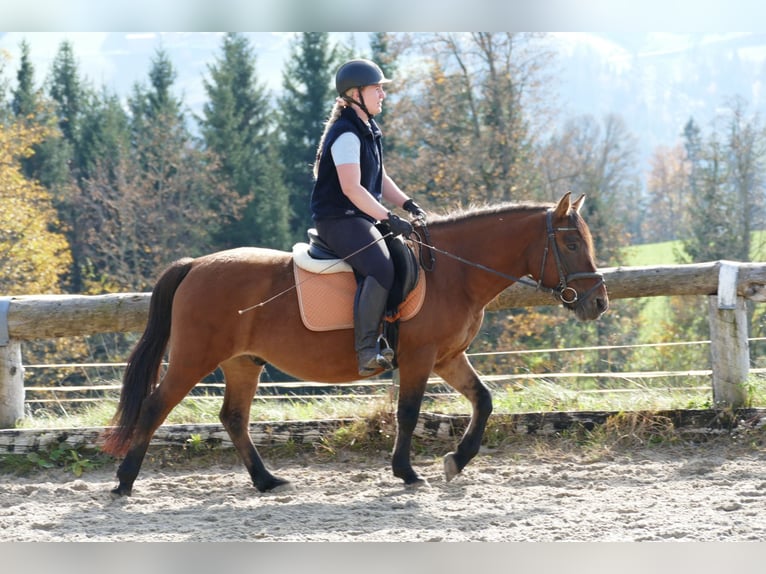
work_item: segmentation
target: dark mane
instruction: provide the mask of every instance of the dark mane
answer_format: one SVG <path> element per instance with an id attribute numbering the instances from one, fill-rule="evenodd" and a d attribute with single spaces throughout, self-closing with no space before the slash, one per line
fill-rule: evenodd
<path id="1" fill-rule="evenodd" d="M 554 208 L 555 204 L 550 203 L 525 201 L 527 202 L 508 202 L 497 204 L 470 205 L 464 208 L 458 208 L 443 214 L 429 214 L 428 225 L 437 226 L 461 221 L 472 217 L 491 216 L 512 213 L 529 213 Z M 580 216 L 574 211 L 570 211 L 570 224 L 576 227 L 584 238 L 591 253 L 594 248 L 592 235 Z"/>
<path id="2" fill-rule="evenodd" d="M 459 208 L 444 214 L 429 213 L 429 223 L 437 224 L 458 221 L 470 217 L 474 217 L 478 215 L 493 215 L 502 214 L 510 212 L 528 212 L 551 208 L 554 204 L 535 202 L 507 202 L 499 204 L 470 205 L 465 208 Z"/>

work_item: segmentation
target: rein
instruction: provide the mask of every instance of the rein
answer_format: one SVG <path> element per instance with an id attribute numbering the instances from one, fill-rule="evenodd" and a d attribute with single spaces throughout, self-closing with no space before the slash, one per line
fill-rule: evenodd
<path id="1" fill-rule="evenodd" d="M 439 253 L 465 264 L 535 289 L 556 296 L 562 303 L 571 305 L 577 302 L 581 297 L 575 288 L 568 285 L 569 282 L 581 279 L 599 279 L 583 296 L 587 297 L 594 291 L 604 284 L 603 274 L 596 272 L 585 272 L 566 274 L 558 246 L 555 240 L 556 232 L 577 230 L 573 227 L 554 227 L 552 223 L 553 209 L 548 209 L 546 213 L 546 227 L 547 239 L 543 255 L 539 280 L 535 281 L 528 277 L 517 277 L 469 260 L 434 246 L 431 242 L 427 226 L 423 220 L 415 228 L 414 232 L 408 239 L 420 245 L 420 265 L 427 271 L 432 271 L 436 262 L 433 252 Z M 542 285 L 542 278 L 551 244 L 553 249 L 557 271 L 559 276 L 559 283 L 554 287 L 549 287 Z M 295 289 L 300 285 L 316 277 L 312 276 L 299 283 L 294 284 L 264 301 L 246 308 L 237 311 L 240 315 L 265 305 L 277 298 Z M 340 260 L 344 261 L 391 235 L 391 231 L 380 238 L 369 243 L 355 252 Z M 428 263 L 424 259 L 424 248 L 429 251 Z M 328 266 L 328 269 L 340 262 L 336 262 Z M 421 231 L 424 236 L 421 240 Z"/>
<path id="2" fill-rule="evenodd" d="M 574 280 L 593 278 L 599 281 L 584 294 L 585 298 L 605 283 L 603 274 L 596 272 L 582 272 L 567 275 L 562 262 L 560 252 L 555 240 L 556 232 L 577 230 L 572 227 L 553 227 L 552 222 L 553 209 L 548 209 L 546 213 L 546 224 L 547 240 L 544 250 L 539 281 L 534 281 L 527 276 L 519 277 L 507 274 L 438 248 L 431 244 L 427 228 L 423 224 L 425 242 L 420 239 L 420 234 L 416 233 L 417 238 L 409 238 L 421 246 L 454 259 L 465 264 L 499 276 L 510 281 L 519 283 L 556 296 L 563 304 L 573 304 L 580 299 L 580 294 L 572 287 L 567 284 Z M 549 287 L 542 285 L 542 278 L 547 260 L 550 245 L 552 245 L 559 279 L 559 283 L 554 287 Z M 436 260 L 431 253 L 429 270 L 433 269 Z"/>

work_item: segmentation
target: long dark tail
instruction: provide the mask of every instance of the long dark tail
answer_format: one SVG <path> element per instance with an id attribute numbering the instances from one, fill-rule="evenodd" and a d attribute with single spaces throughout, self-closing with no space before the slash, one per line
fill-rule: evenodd
<path id="1" fill-rule="evenodd" d="M 113 427 L 107 431 L 102 450 L 116 456 L 124 455 L 128 448 L 139 416 L 141 406 L 144 400 L 157 386 L 160 367 L 170 335 L 172 306 L 175 292 L 192 267 L 193 258 L 183 258 L 173 263 L 162 273 L 151 294 L 147 325 L 143 334 L 129 357 L 123 378 L 123 384 L 118 408 L 112 420 Z"/>

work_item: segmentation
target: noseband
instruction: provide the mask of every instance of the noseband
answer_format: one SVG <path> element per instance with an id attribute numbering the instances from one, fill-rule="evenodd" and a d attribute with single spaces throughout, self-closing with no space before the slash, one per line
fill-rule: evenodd
<path id="1" fill-rule="evenodd" d="M 592 292 L 604 285 L 604 278 L 602 274 L 597 272 L 581 272 L 567 275 L 562 262 L 560 252 L 556 240 L 556 233 L 566 231 L 577 231 L 577 227 L 553 227 L 552 220 L 553 209 L 548 209 L 546 213 L 546 222 L 547 240 L 544 250 L 540 274 L 535 287 L 539 290 L 553 294 L 559 298 L 562 303 L 570 305 L 575 303 L 580 299 L 580 295 L 575 288 L 571 287 L 567 283 L 581 279 L 599 279 L 583 296 L 587 299 Z M 552 244 L 557 271 L 559 276 L 559 282 L 555 288 L 542 286 L 542 278 L 545 270 L 549 249 Z"/>

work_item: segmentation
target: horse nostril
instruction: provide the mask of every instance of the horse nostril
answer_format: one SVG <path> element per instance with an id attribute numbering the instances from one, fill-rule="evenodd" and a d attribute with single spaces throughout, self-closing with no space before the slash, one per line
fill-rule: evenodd
<path id="1" fill-rule="evenodd" d="M 605 299 L 601 298 L 597 298 L 596 300 L 596 304 L 597 308 L 601 313 L 605 312 L 608 308 L 608 304 Z"/>

